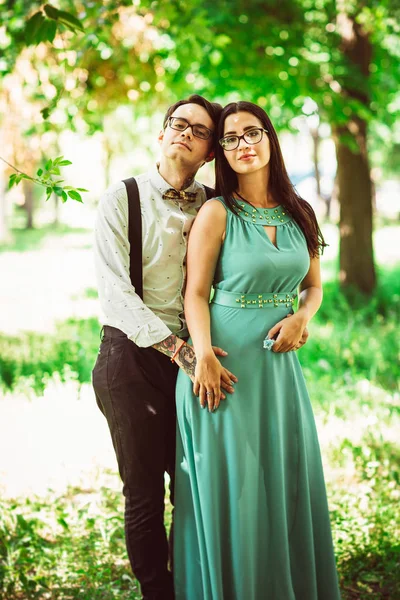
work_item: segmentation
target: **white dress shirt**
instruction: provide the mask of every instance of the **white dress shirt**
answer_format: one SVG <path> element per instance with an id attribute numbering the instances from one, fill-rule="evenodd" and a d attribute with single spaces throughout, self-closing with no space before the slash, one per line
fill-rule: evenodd
<path id="1" fill-rule="evenodd" d="M 120 329 L 138 346 L 147 347 L 161 341 L 173 333 L 180 337 L 188 335 L 183 309 L 183 297 L 186 275 L 186 255 L 188 235 L 198 211 L 207 198 L 202 185 L 194 181 L 185 191 L 198 193 L 195 202 L 179 202 L 161 198 L 163 193 L 172 187 L 160 175 L 155 165 L 149 172 L 136 177 L 140 196 L 142 227 L 143 300 L 136 294 L 130 279 L 130 246 L 128 238 L 128 203 L 126 187 L 122 181 L 110 187 L 104 194 L 99 203 L 95 227 L 94 251 L 95 255 L 95 266 L 99 295 L 103 316 L 102 323 Z"/>

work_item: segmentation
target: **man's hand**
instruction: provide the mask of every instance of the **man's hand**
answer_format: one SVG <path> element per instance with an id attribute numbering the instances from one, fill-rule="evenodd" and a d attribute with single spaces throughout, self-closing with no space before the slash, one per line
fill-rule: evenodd
<path id="1" fill-rule="evenodd" d="M 194 350 L 191 345 L 186 344 L 182 345 L 184 340 L 172 334 L 164 340 L 153 345 L 153 348 L 172 358 L 180 347 L 180 349 L 174 360 L 185 372 L 194 383 L 195 376 L 196 360 Z M 230 393 L 234 393 L 234 389 L 231 382 L 238 382 L 237 378 L 231 373 L 227 369 L 223 368 L 221 376 L 221 387 Z M 212 346 L 215 356 L 227 356 L 227 352 L 220 348 Z M 221 398 L 225 400 L 226 396 L 221 392 Z"/>
<path id="2" fill-rule="evenodd" d="M 195 381 L 195 373 L 197 362 L 194 350 L 192 346 L 185 344 L 181 348 L 174 361 L 181 367 L 194 383 Z M 232 383 L 238 381 L 236 377 L 230 371 L 223 367 L 222 368 L 220 386 L 229 393 L 233 393 L 234 389 Z M 214 354 L 217 356 L 226 356 L 227 354 L 225 351 L 217 347 L 213 347 Z M 226 398 L 225 394 L 221 390 L 221 398 L 224 399 Z"/>

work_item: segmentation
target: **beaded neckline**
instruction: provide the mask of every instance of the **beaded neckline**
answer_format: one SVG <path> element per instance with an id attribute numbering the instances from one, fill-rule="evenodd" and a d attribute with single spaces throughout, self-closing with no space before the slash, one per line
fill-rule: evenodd
<path id="1" fill-rule="evenodd" d="M 246 221 L 258 225 L 276 226 L 290 222 L 292 219 L 288 212 L 284 207 L 280 206 L 273 208 L 262 208 L 254 207 L 243 202 L 237 202 L 238 206 L 238 212 L 241 218 Z"/>

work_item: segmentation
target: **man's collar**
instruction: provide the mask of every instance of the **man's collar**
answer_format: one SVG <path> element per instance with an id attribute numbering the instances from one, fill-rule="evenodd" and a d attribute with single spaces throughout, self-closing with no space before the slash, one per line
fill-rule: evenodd
<path id="1" fill-rule="evenodd" d="M 158 165 L 155 164 L 150 170 L 150 178 L 152 186 L 159 191 L 162 196 L 167 190 L 168 190 L 172 187 L 160 174 L 158 169 Z M 202 186 L 194 180 L 192 182 L 184 191 L 189 192 L 198 192 L 202 190 Z"/>

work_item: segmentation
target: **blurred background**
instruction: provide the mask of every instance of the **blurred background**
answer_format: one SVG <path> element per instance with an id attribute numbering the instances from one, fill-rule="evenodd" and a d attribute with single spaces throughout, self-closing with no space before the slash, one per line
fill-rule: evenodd
<path id="1" fill-rule="evenodd" d="M 33 0 L 0 0 L 0 452 L 0 597 L 9 600 L 45 599 L 132 600 L 140 597 L 138 587 L 130 571 L 124 546 L 121 489 L 108 430 L 95 402 L 89 381 L 99 346 L 99 312 L 92 257 L 92 230 L 98 198 L 111 183 L 147 170 L 158 158 L 158 135 L 167 106 L 195 92 L 222 103 L 240 99 L 256 102 L 268 112 L 279 135 L 291 182 L 315 209 L 328 246 L 322 257 L 325 301 L 310 326 L 310 340 L 299 354 L 315 411 L 323 457 L 343 599 L 400 599 L 399 575 L 400 391 L 399 380 L 400 220 L 400 6 L 397 0 L 366 1 L 352 0 L 212 0 L 55 1 L 52 5 Z M 198 181 L 213 185 L 213 164 L 199 170 Z M 171 505 L 166 500 L 166 521 L 169 525 Z"/>

